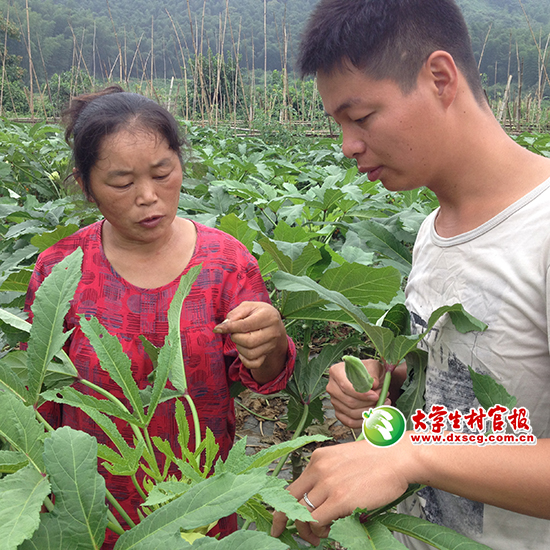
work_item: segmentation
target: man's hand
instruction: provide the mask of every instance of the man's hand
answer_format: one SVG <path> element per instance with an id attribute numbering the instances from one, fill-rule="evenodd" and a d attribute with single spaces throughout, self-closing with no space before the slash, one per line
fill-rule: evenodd
<path id="1" fill-rule="evenodd" d="M 337 519 L 348 516 L 358 507 L 372 510 L 395 500 L 408 489 L 408 481 L 403 472 L 408 469 L 399 467 L 408 454 L 400 450 L 401 442 L 389 448 L 376 448 L 366 441 L 356 442 L 321 448 L 313 452 L 310 462 L 300 477 L 288 487 L 289 492 L 312 513 L 315 522 L 296 522 L 300 537 L 316 546 L 320 543 L 320 539 L 328 536 L 331 523 Z M 278 536 L 285 530 L 287 518 L 282 512 L 275 512 L 271 535 Z M 311 508 L 303 498 L 305 492 L 315 509 Z"/>
<path id="2" fill-rule="evenodd" d="M 385 368 L 378 360 L 363 360 L 365 367 L 374 379 L 373 385 L 370 391 L 363 393 L 356 392 L 345 374 L 345 366 L 343 362 L 333 365 L 329 371 L 329 381 L 327 385 L 327 391 L 330 395 L 332 404 L 335 410 L 336 417 L 345 425 L 352 428 L 361 428 L 363 420 L 362 415 L 363 412 L 375 406 L 379 398 L 380 391 L 385 373 Z M 384 404 L 389 405 L 391 400 L 387 399 Z"/>

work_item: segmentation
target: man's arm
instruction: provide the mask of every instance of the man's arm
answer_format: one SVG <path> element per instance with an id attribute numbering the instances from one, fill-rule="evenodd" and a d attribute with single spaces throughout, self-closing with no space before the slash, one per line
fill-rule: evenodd
<path id="1" fill-rule="evenodd" d="M 550 519 L 550 439 L 539 440 L 536 445 L 522 446 L 490 445 L 482 447 L 475 445 L 412 445 L 408 431 L 402 440 L 392 447 L 378 448 L 364 441 L 323 448 L 315 451 L 308 466 L 298 480 L 289 486 L 289 490 L 302 504 L 304 492 L 315 506 L 312 516 L 319 523 L 298 523 L 299 535 L 313 544 L 319 544 L 319 538 L 327 536 L 332 521 L 351 514 L 357 507 L 371 509 L 387 504 L 400 496 L 411 483 L 418 483 L 447 491 L 463 497 L 528 515 Z M 283 514 L 275 513 L 272 533 L 277 536 L 284 530 L 285 518 Z"/>

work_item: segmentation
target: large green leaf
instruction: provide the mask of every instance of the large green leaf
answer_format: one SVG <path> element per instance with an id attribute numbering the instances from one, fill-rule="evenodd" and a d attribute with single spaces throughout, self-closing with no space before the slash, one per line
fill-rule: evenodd
<path id="1" fill-rule="evenodd" d="M 219 541 L 210 537 L 205 537 L 197 540 L 188 548 L 204 550 L 283 550 L 288 548 L 287 544 L 260 531 L 237 531 Z M 172 546 L 169 550 L 175 550 Z"/>
<path id="2" fill-rule="evenodd" d="M 246 221 L 240 219 L 233 213 L 225 216 L 220 220 L 219 229 L 233 236 L 246 246 L 250 253 L 252 251 L 253 245 L 259 232 L 251 229 Z"/>
<path id="3" fill-rule="evenodd" d="M 97 442 L 93 437 L 83 432 L 74 430 L 69 427 L 64 427 L 55 431 L 44 445 L 44 458 L 55 498 L 54 511 L 44 515 L 39 528 L 32 538 L 30 548 L 53 549 L 52 541 L 57 541 L 57 550 L 74 547 L 80 550 L 99 550 L 103 544 L 107 522 L 107 507 L 105 503 L 106 492 L 104 478 L 97 473 Z"/>
<path id="4" fill-rule="evenodd" d="M 270 254 L 280 270 L 297 275 L 301 275 L 305 273 L 308 268 L 317 262 L 322 258 L 320 251 L 311 243 L 278 241 L 264 237 L 258 241 L 264 250 Z"/>
<path id="5" fill-rule="evenodd" d="M 42 455 L 43 447 L 44 427 L 36 420 L 34 410 L 32 407 L 25 406 L 22 401 L 9 392 L 0 390 L 0 436 L 4 438 L 17 451 L 25 455 L 31 464 L 40 472 L 45 471 Z"/>
<path id="6" fill-rule="evenodd" d="M 428 544 L 439 550 L 491 550 L 488 546 L 474 541 L 450 529 L 413 516 L 401 514 L 392 513 L 384 515 L 380 519 L 381 523 L 392 531 L 396 531 L 415 538 Z"/>
<path id="7" fill-rule="evenodd" d="M 83 317 L 80 320 L 80 325 L 83 332 L 88 338 L 93 348 L 99 359 L 101 367 L 108 372 L 113 381 L 118 384 L 132 408 L 135 419 L 142 424 L 145 424 L 145 415 L 138 387 L 133 376 L 131 368 L 131 360 L 123 351 L 121 343 L 117 337 L 110 334 L 99 322 L 94 316 L 89 321 Z"/>
<path id="8" fill-rule="evenodd" d="M 51 273 L 44 281 L 36 293 L 34 302 L 32 306 L 33 322 L 28 345 L 28 370 L 29 402 L 33 405 L 37 403 L 46 371 L 51 360 L 61 349 L 70 333 L 63 333 L 64 318 L 69 309 L 71 300 L 75 292 L 81 276 L 82 249 L 78 248 L 54 267 Z"/>
<path id="9" fill-rule="evenodd" d="M 137 550 L 153 548 L 174 548 L 171 544 L 175 541 L 181 529 L 189 530 L 207 525 L 234 512 L 251 497 L 259 492 L 268 480 L 263 470 L 258 469 L 239 476 L 226 472 L 209 478 L 193 487 L 182 496 L 153 512 L 134 528 L 122 535 L 115 546 L 115 550 Z"/>
<path id="10" fill-rule="evenodd" d="M 50 491 L 50 484 L 46 477 L 42 476 L 36 469 L 29 465 L 15 473 L 0 479 L 0 547 L 5 550 L 14 550 L 25 540 L 31 537 L 38 527 L 40 520 L 40 511 L 44 500 Z"/>

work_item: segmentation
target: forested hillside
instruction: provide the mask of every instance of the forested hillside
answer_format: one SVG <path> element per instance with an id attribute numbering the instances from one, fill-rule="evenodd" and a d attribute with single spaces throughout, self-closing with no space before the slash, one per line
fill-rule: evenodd
<path id="1" fill-rule="evenodd" d="M 81 67 L 98 76 L 120 73 L 120 56 L 123 71 L 139 77 L 145 68 L 159 78 L 181 75 L 182 58 L 194 53 L 196 48 L 206 54 L 209 48 L 215 53 L 238 54 L 242 65 L 251 68 L 281 69 L 285 56 L 291 66 L 300 32 L 315 0 L 166 0 L 28 0 L 28 21 L 25 0 L 0 0 L 1 13 L 21 31 L 20 41 L 8 40 L 8 51 L 23 57 L 22 66 L 28 67 L 28 37 L 35 71 L 40 78 L 67 70 L 80 60 Z M 522 9 L 522 4 L 543 50 L 550 27 L 550 0 L 459 0 L 471 29 L 476 53 L 480 56 L 490 27 L 490 32 L 483 54 L 481 69 L 492 83 L 495 78 L 495 63 L 497 63 L 497 81 L 506 82 L 509 56 L 512 50 L 512 67 L 517 66 L 516 43 L 520 57 L 524 57 L 524 71 L 527 86 L 534 84 L 537 78 L 537 50 Z"/>

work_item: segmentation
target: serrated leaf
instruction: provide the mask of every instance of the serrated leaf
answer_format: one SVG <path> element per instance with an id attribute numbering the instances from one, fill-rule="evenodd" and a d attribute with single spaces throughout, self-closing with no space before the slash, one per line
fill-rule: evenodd
<path id="1" fill-rule="evenodd" d="M 300 504 L 285 488 L 288 483 L 286 480 L 273 477 L 270 477 L 268 483 L 259 493 L 261 500 L 276 510 L 284 513 L 288 519 L 295 521 L 297 520 L 305 522 L 314 521 L 306 507 Z"/>
<path id="2" fill-rule="evenodd" d="M 44 445 L 44 458 L 50 478 L 53 492 L 56 497 L 54 510 L 43 517 L 39 528 L 33 536 L 32 541 L 36 548 L 52 548 L 51 540 L 64 541 L 58 548 L 70 548 L 72 544 L 80 550 L 99 550 L 103 543 L 107 521 L 107 507 L 105 503 L 105 481 L 97 471 L 97 442 L 93 437 L 83 432 L 74 430 L 69 427 L 64 427 L 54 431 Z"/>
<path id="3" fill-rule="evenodd" d="M 42 476 L 36 469 L 29 465 L 13 474 L 0 479 L 0 544 L 3 550 L 14 550 L 25 540 L 31 537 L 38 527 L 40 522 L 40 511 L 44 500 L 50 492 L 50 484 L 46 477 Z"/>
<path id="4" fill-rule="evenodd" d="M 133 376 L 131 368 L 131 360 L 124 352 L 121 343 L 117 337 L 110 334 L 99 322 L 97 318 L 93 317 L 89 320 L 82 316 L 80 320 L 80 325 L 83 332 L 89 340 L 99 360 L 101 368 L 108 372 L 111 378 L 121 389 L 132 408 L 135 419 L 143 425 L 146 421 L 138 386 Z"/>
<path id="5" fill-rule="evenodd" d="M 155 511 L 148 516 L 135 527 L 120 537 L 115 546 L 115 550 L 134 550 L 150 548 L 150 541 L 154 540 L 155 548 L 172 548 L 170 544 L 183 528 L 188 530 L 207 525 L 234 512 L 246 501 L 261 490 L 267 479 L 264 472 L 260 470 L 254 470 L 246 474 L 238 476 L 227 472 L 209 478 L 191 488 L 186 494 Z"/>
<path id="6" fill-rule="evenodd" d="M 40 472 L 45 472 L 42 455 L 43 447 L 44 427 L 36 420 L 33 408 L 24 405 L 22 401 L 9 392 L 0 390 L 0 423 L 0 436 L 4 438 L 14 449 L 24 454 L 32 465 Z"/>
<path id="7" fill-rule="evenodd" d="M 281 541 L 266 534 L 260 531 L 237 531 L 219 541 L 210 537 L 205 537 L 194 542 L 192 546 L 193 550 L 197 549 L 204 550 L 263 550 L 285 550 L 289 547 Z"/>
<path id="8" fill-rule="evenodd" d="M 396 402 L 396 406 L 404 415 L 407 420 L 407 429 L 413 429 L 411 417 L 414 412 L 418 409 L 423 409 L 425 402 L 424 394 L 425 390 L 426 369 L 428 358 L 427 352 L 419 349 L 415 349 L 407 354 L 405 358 L 407 365 L 407 378 L 403 386 L 404 390 Z"/>
<path id="9" fill-rule="evenodd" d="M 78 248 L 53 268 L 51 273 L 43 282 L 36 293 L 34 302 L 31 308 L 33 313 L 33 322 L 27 350 L 28 358 L 28 376 L 29 400 L 32 405 L 37 403 L 46 371 L 51 360 L 62 348 L 69 334 L 63 332 L 63 323 L 70 306 L 70 301 L 74 295 L 81 276 L 82 249 Z"/>
<path id="10" fill-rule="evenodd" d="M 12 358 L 10 357 L 13 353 L 0 359 L 0 389 L 3 387 L 12 392 L 16 397 L 24 402 L 28 401 L 28 391 L 19 377 L 10 364 Z"/>
<path id="11" fill-rule="evenodd" d="M 396 531 L 412 537 L 424 542 L 440 550 L 491 550 L 488 546 L 474 541 L 450 529 L 416 517 L 402 514 L 390 513 L 381 517 L 379 521 L 392 531 Z"/>
<path id="12" fill-rule="evenodd" d="M 511 410 L 516 406 L 517 402 L 516 397 L 510 395 L 506 389 L 489 375 L 480 374 L 475 372 L 471 367 L 468 367 L 473 384 L 474 393 L 480 404 L 486 411 L 497 404 L 506 407 Z"/>
<path id="13" fill-rule="evenodd" d="M 330 532 L 330 538 L 338 542 L 349 550 L 406 550 L 406 546 L 396 540 L 388 529 L 383 525 L 377 522 L 373 522 L 365 524 L 361 524 L 358 517 L 354 516 L 350 516 L 337 520 L 332 526 Z"/>
<path id="14" fill-rule="evenodd" d="M 54 390 L 49 390 L 42 393 L 43 399 L 70 406 L 84 410 L 87 414 L 90 409 L 116 417 L 132 424 L 136 424 L 136 418 L 116 404 L 106 399 L 99 399 L 91 395 L 84 394 L 72 387 L 67 387 Z"/>
<path id="15" fill-rule="evenodd" d="M 170 305 L 167 316 L 169 329 L 163 346 L 159 354 L 157 370 L 150 407 L 148 413 L 148 419 L 152 416 L 152 412 L 160 395 L 166 384 L 167 374 L 175 388 L 184 393 L 187 389 L 186 377 L 182 351 L 181 332 L 181 313 L 184 301 L 190 291 L 202 268 L 202 264 L 190 269 L 186 274 L 182 276 L 177 290 Z"/>
<path id="16" fill-rule="evenodd" d="M 288 403 L 287 412 L 287 425 L 286 429 L 289 431 L 294 431 L 298 429 L 302 418 L 305 413 L 305 404 L 291 395 Z M 323 422 L 324 416 L 323 408 L 321 399 L 318 397 L 307 404 L 308 410 L 306 419 L 303 425 L 305 427 L 310 426 L 314 420 L 318 420 L 319 424 Z"/>
<path id="17" fill-rule="evenodd" d="M 275 460 L 308 444 L 314 442 L 319 442 L 326 441 L 330 438 L 320 435 L 314 435 L 312 436 L 301 436 L 295 439 L 284 442 L 274 445 L 262 450 L 255 454 L 250 456 L 251 462 L 242 472 L 246 472 L 255 468 L 259 468 L 267 466 Z"/>

